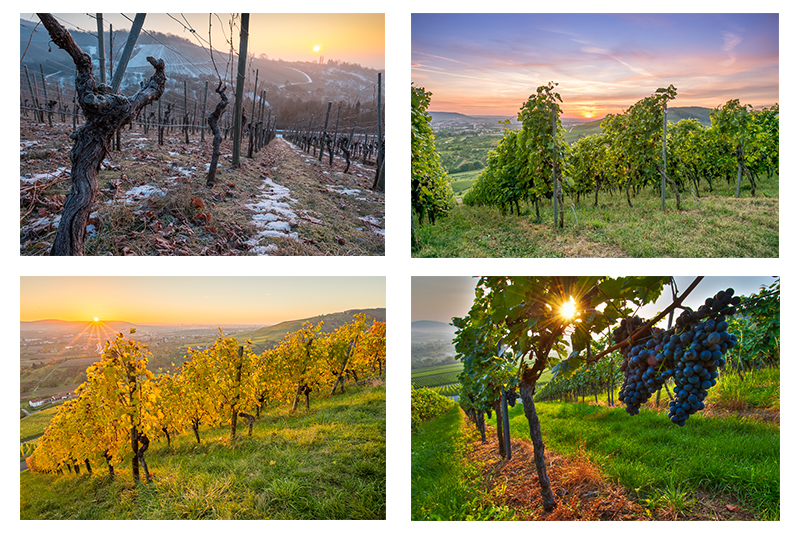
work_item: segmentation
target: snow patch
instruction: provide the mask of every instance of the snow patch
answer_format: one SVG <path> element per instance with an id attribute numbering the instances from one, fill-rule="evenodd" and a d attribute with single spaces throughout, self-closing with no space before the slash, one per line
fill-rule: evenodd
<path id="1" fill-rule="evenodd" d="M 69 173 L 69 169 L 66 167 L 58 167 L 54 172 L 48 173 L 44 173 L 36 174 L 25 176 L 21 176 L 20 180 L 26 183 L 34 183 L 38 181 L 56 178 Z"/>
<path id="2" fill-rule="evenodd" d="M 156 187 L 149 185 L 142 185 L 131 189 L 125 193 L 127 197 L 126 202 L 131 202 L 135 200 L 139 200 L 148 198 L 153 195 L 165 196 L 166 194 L 164 191 Z"/>
<path id="3" fill-rule="evenodd" d="M 364 221 L 371 230 L 375 233 L 385 238 L 385 228 L 382 228 L 383 225 L 380 220 L 370 215 L 363 217 L 359 217 L 359 221 L 360 220 Z"/>
<path id="4" fill-rule="evenodd" d="M 365 193 L 360 189 L 349 189 L 343 186 L 339 185 L 334 186 L 332 185 L 328 185 L 327 188 L 330 192 L 334 192 L 336 193 L 354 197 L 358 200 L 367 200 L 366 196 L 359 196 Z"/>

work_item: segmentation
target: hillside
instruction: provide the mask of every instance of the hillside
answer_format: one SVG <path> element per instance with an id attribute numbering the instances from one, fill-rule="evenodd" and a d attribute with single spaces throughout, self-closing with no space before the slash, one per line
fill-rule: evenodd
<path id="1" fill-rule="evenodd" d="M 282 322 L 271 326 L 267 326 L 247 333 L 241 333 L 235 336 L 238 341 L 243 342 L 248 339 L 252 341 L 256 351 L 266 348 L 283 339 L 286 334 L 295 332 L 302 328 L 305 323 L 310 323 L 315 326 L 320 322 L 324 323 L 321 329 L 322 333 L 330 333 L 344 325 L 353 321 L 355 316 L 359 314 L 367 315 L 367 325 L 371 324 L 372 320 L 386 321 L 386 308 L 374 308 L 372 309 L 363 309 L 351 310 L 312 317 Z"/>
<path id="2" fill-rule="evenodd" d="M 300 85 L 304 94 L 314 93 L 314 97 L 336 102 L 359 97 L 361 92 L 375 83 L 379 71 L 354 64 L 332 61 L 322 64 L 310 62 L 291 62 L 254 56 L 247 61 L 253 72 L 258 69 L 259 85 L 267 87 L 268 99 L 277 99 L 282 91 L 285 95 Z M 149 55 L 164 59 L 167 66 L 167 98 L 173 90 L 176 103 L 182 102 L 184 89 L 183 80 L 189 80 L 189 90 L 202 98 L 205 80 L 216 80 L 217 76 L 209 51 L 193 41 L 174 35 L 145 30 L 137 40 L 120 91 L 127 96 L 139 89 L 139 82 L 150 76 L 152 69 L 145 59 Z M 48 80 L 57 81 L 61 87 L 71 86 L 75 68 L 69 55 L 51 44 L 47 31 L 35 21 L 20 20 L 20 33 L 21 69 L 37 72 L 41 69 Z M 81 49 L 90 54 L 97 70 L 99 63 L 96 34 L 72 28 L 69 32 Z M 229 60 L 235 65 L 238 60 L 236 55 L 229 59 L 226 55 L 214 57 L 219 70 L 223 70 Z M 128 31 L 114 31 L 115 43 L 126 43 Z"/>
<path id="3" fill-rule="evenodd" d="M 212 345 L 221 334 L 234 338 L 241 343 L 252 342 L 252 349 L 259 354 L 283 339 L 285 334 L 299 330 L 307 321 L 315 325 L 323 321 L 322 333 L 329 333 L 347 323 L 352 322 L 355 314 L 366 313 L 368 326 L 373 320 L 386 321 L 386 308 L 352 310 L 292 320 L 254 330 L 252 326 L 227 326 L 220 328 L 209 326 L 155 325 L 139 325 L 124 321 L 102 322 L 97 326 L 91 323 L 48 320 L 20 323 L 20 403 L 23 408 L 30 409 L 28 401 L 34 398 L 47 398 L 54 395 L 72 391 L 86 379 L 86 369 L 99 360 L 105 343 L 113 340 L 117 333 L 146 344 L 152 353 L 148 367 L 153 371 L 180 365 L 189 348 L 203 348 Z M 135 335 L 128 334 L 131 328 L 137 329 Z"/>
<path id="4" fill-rule="evenodd" d="M 411 369 L 422 368 L 444 364 L 453 363 L 456 352 L 452 342 L 455 331 L 455 327 L 442 322 L 424 320 L 411 322 Z"/>
<path id="5" fill-rule="evenodd" d="M 93 465 L 92 473 L 36 474 L 27 471 L 20 473 L 20 519 L 286 519 L 383 520 L 386 516 L 386 401 L 384 384 L 367 384 L 362 386 L 347 386 L 345 393 L 326 398 L 312 397 L 309 410 L 302 406 L 293 414 L 285 403 L 267 408 L 255 422 L 252 437 L 247 436 L 246 424 L 241 424 L 235 446 L 229 442 L 229 427 L 200 428 L 201 443 L 197 444 L 191 430 L 173 438 L 170 446 L 164 439 L 152 442 L 146 458 L 154 481 L 135 485 L 131 481 L 130 462 L 117 466 L 115 479 L 109 480 L 107 467 L 100 460 Z"/>
<path id="6" fill-rule="evenodd" d="M 712 109 L 694 106 L 678 107 L 668 108 L 667 115 L 668 122 L 677 122 L 684 119 L 696 119 L 705 127 L 711 127 L 710 113 Z M 603 118 L 577 125 L 567 129 L 565 136 L 565 140 L 569 143 L 574 142 L 580 138 L 589 135 L 602 133 L 600 125 L 604 119 Z"/>

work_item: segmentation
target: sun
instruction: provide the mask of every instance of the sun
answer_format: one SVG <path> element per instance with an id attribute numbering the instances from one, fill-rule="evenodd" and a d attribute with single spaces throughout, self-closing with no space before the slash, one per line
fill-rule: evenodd
<path id="1" fill-rule="evenodd" d="M 314 45 L 312 49 L 315 53 L 320 51 L 321 49 L 321 45 L 317 45 L 319 44 L 315 45 Z"/>
<path id="2" fill-rule="evenodd" d="M 95 317 L 97 316 L 93 317 L 93 321 L 96 323 L 99 323 L 100 320 L 99 317 Z"/>
<path id="3" fill-rule="evenodd" d="M 570 296 L 570 300 L 563 303 L 561 307 L 560 312 L 562 318 L 569 320 L 573 318 L 577 315 L 577 311 L 576 304 L 573 298 Z"/>

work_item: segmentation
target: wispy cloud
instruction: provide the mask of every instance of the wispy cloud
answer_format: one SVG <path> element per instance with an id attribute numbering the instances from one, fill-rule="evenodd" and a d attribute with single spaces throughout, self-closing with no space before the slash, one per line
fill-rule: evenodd
<path id="1" fill-rule="evenodd" d="M 622 110 L 659 88 L 674 84 L 679 90 L 675 105 L 699 105 L 713 107 L 731 98 L 738 98 L 753 105 L 778 102 L 778 57 L 777 16 L 742 14 L 614 15 L 511 14 L 476 17 L 419 15 L 412 40 L 412 77 L 435 94 L 431 108 L 437 111 L 458 111 L 469 105 L 471 114 L 511 114 L 538 86 L 551 81 L 558 82 L 566 116 L 587 112 L 581 106 L 595 106 L 597 115 Z M 503 102 L 507 102 L 502 113 L 498 113 Z"/>
<path id="2" fill-rule="evenodd" d="M 728 59 L 727 59 L 721 63 L 722 66 L 727 67 L 733 65 L 737 60 L 737 56 L 734 52 L 735 49 L 743 40 L 741 36 L 728 32 L 723 32 L 723 51 L 728 55 Z"/>
<path id="3" fill-rule="evenodd" d="M 594 46 L 583 46 L 580 51 L 591 54 L 603 55 L 612 59 L 618 62 L 633 72 L 644 77 L 652 77 L 652 74 L 643 68 L 634 66 L 620 58 L 615 54 L 605 49 Z"/>

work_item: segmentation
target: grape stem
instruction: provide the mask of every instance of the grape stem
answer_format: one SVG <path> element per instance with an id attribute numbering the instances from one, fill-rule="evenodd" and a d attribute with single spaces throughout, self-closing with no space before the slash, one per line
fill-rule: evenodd
<path id="1" fill-rule="evenodd" d="M 606 355 L 628 344 L 633 345 L 638 338 L 647 330 L 666 316 L 674 309 L 680 307 L 683 301 L 696 287 L 702 280 L 704 276 L 698 276 L 680 296 L 676 299 L 664 310 L 655 317 L 640 327 L 625 339 L 616 344 L 605 349 L 591 357 L 587 358 L 586 363 L 594 363 Z"/>

